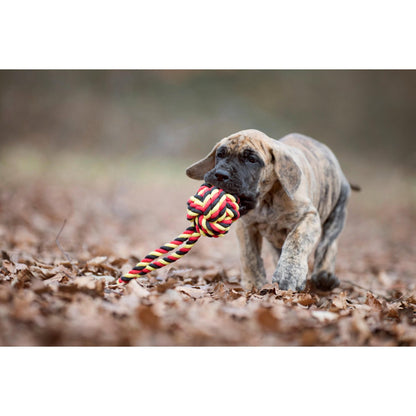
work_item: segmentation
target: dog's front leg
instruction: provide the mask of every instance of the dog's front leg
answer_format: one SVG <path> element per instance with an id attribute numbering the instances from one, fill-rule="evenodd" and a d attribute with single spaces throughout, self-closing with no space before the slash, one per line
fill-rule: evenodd
<path id="1" fill-rule="evenodd" d="M 262 237 L 257 228 L 251 225 L 245 225 L 242 220 L 237 223 L 237 235 L 240 247 L 240 257 L 242 277 L 241 279 L 243 287 L 248 290 L 254 287 L 259 288 L 266 283 L 266 276 L 262 258 L 261 255 L 262 241 Z"/>
<path id="2" fill-rule="evenodd" d="M 307 212 L 300 222 L 299 221 L 288 235 L 282 249 L 282 253 L 272 279 L 273 283 L 278 283 L 281 290 L 304 290 L 308 272 L 308 258 L 315 246 L 321 234 L 321 228 L 320 217 L 316 210 L 312 210 Z"/>

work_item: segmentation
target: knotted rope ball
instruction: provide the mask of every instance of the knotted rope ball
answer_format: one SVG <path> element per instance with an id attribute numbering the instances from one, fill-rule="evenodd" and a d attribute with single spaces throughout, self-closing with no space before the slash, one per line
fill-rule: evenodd
<path id="1" fill-rule="evenodd" d="M 232 223 L 239 218 L 239 207 L 236 199 L 233 195 L 225 193 L 223 190 L 216 187 L 211 187 L 204 184 L 200 188 L 196 194 L 187 201 L 188 207 L 187 219 L 193 223 L 197 232 L 205 236 L 217 238 L 225 235 L 228 231 Z"/>
<path id="2" fill-rule="evenodd" d="M 232 195 L 226 193 L 222 189 L 205 184 L 203 184 L 195 195 L 190 198 L 187 203 L 188 204 L 187 219 L 192 222 L 192 225 L 170 242 L 163 245 L 143 258 L 131 271 L 119 279 L 119 283 L 126 283 L 133 279 L 170 264 L 176 261 L 189 252 L 202 235 L 209 237 L 217 238 L 225 235 L 234 221 L 240 217 L 238 199 Z M 161 259 L 158 258 L 182 245 L 182 247 L 175 252 Z"/>

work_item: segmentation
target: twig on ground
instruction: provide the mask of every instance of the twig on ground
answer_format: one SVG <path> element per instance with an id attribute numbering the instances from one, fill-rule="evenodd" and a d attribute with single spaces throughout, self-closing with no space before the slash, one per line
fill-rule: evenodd
<path id="1" fill-rule="evenodd" d="M 55 242 L 60 251 L 62 252 L 66 259 L 70 262 L 72 262 L 72 259 L 68 253 L 64 250 L 59 241 L 60 236 L 66 224 L 67 220 L 66 218 L 65 218 L 60 230 L 59 231 L 55 239 Z"/>
<path id="2" fill-rule="evenodd" d="M 350 285 L 366 291 L 369 292 L 375 296 L 381 297 L 387 301 L 391 302 L 390 301 L 392 300 L 391 297 L 388 297 L 380 293 L 375 292 L 374 290 L 369 290 L 371 289 L 362 286 L 356 283 L 349 280 L 342 280 L 342 283 L 346 283 Z"/>

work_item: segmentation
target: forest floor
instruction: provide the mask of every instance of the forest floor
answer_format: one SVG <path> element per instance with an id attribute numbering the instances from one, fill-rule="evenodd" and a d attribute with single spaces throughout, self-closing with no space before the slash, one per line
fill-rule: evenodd
<path id="1" fill-rule="evenodd" d="M 376 175 L 370 169 L 361 174 L 363 191 L 352 195 L 347 223 L 340 240 L 337 270 L 342 285 L 330 293 L 317 292 L 309 287 L 301 293 L 280 290 L 269 282 L 261 290 L 245 291 L 240 284 L 237 240 L 233 229 L 223 238 L 214 240 L 203 238 L 187 256 L 172 265 L 122 286 L 115 284 L 116 279 L 129 270 L 145 255 L 182 232 L 186 226 L 186 201 L 198 188 L 198 183 L 185 178 L 184 165 L 179 168 L 168 162 L 147 163 L 136 169 L 117 161 L 92 161 L 73 156 L 50 160 L 45 157 L 30 157 L 17 153 L 1 160 L 0 210 L 0 345 L 342 345 L 416 345 L 416 202 L 414 186 L 395 174 Z M 265 247 L 264 254 L 269 280 L 272 273 L 271 257 Z"/>

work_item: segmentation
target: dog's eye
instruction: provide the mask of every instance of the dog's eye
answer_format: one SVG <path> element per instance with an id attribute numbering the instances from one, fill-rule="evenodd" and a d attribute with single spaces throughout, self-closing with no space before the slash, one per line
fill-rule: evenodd
<path id="1" fill-rule="evenodd" d="M 249 150 L 246 149 L 243 153 L 242 156 L 243 160 L 247 161 L 248 162 L 253 164 L 258 162 L 258 158 L 254 153 Z"/>
<path id="2" fill-rule="evenodd" d="M 246 154 L 246 160 L 251 163 L 255 163 L 257 162 L 257 158 L 256 156 L 252 154 L 248 154 L 247 156 Z"/>
<path id="3" fill-rule="evenodd" d="M 225 148 L 221 148 L 217 150 L 216 156 L 219 158 L 224 158 L 226 155 L 226 150 Z"/>

